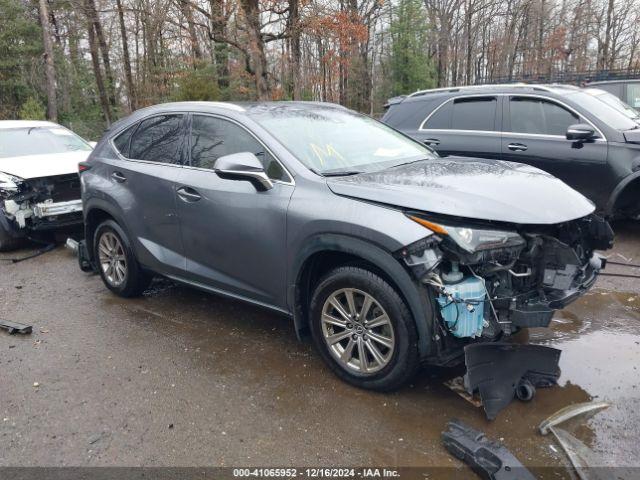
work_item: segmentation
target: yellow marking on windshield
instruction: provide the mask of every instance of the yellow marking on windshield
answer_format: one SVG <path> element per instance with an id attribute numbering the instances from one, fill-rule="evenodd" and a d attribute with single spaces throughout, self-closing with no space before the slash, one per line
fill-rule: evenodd
<path id="1" fill-rule="evenodd" d="M 316 156 L 319 160 L 321 166 L 324 166 L 326 158 L 336 158 L 340 160 L 345 164 L 347 163 L 344 158 L 331 144 L 327 144 L 323 147 L 319 146 L 314 143 L 310 143 L 310 147 Z"/>

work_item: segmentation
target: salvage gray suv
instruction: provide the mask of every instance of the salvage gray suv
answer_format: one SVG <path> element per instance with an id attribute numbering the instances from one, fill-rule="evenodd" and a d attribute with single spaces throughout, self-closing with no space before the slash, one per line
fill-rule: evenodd
<path id="1" fill-rule="evenodd" d="M 80 265 L 98 271 L 108 289 L 126 298 L 142 293 L 155 273 L 197 288 L 253 303 L 291 317 L 299 336 L 310 332 L 323 359 L 340 378 L 360 387 L 383 390 L 395 389 L 409 380 L 421 364 L 451 365 L 464 360 L 464 346 L 501 341 L 522 327 L 547 327 L 554 313 L 586 292 L 593 284 L 604 263 L 593 250 L 610 248 L 613 234 L 608 224 L 596 215 L 590 201 L 554 177 L 531 166 L 501 161 L 440 158 L 425 146 L 372 119 L 336 105 L 299 102 L 234 104 L 204 102 L 166 104 L 143 109 L 112 126 L 80 169 L 86 236 Z"/>

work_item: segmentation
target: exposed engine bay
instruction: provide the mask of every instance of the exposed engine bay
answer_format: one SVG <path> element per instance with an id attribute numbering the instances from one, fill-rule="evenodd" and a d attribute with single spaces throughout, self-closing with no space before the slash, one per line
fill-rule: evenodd
<path id="1" fill-rule="evenodd" d="M 403 249 L 399 254 L 415 275 L 433 295 L 437 320 L 434 333 L 440 363 L 447 363 L 447 359 L 459 356 L 461 347 L 470 342 L 499 340 L 523 328 L 548 326 L 555 311 L 563 308 L 583 294 L 594 284 L 598 273 L 605 266 L 606 260 L 593 251 L 610 249 L 613 244 L 613 232 L 606 220 L 594 215 L 556 225 L 509 225 L 479 224 L 471 226 L 468 220 L 460 227 L 418 214 L 409 214 L 410 218 L 432 229 L 435 234 Z"/>
<path id="2" fill-rule="evenodd" d="M 0 173 L 0 220 L 7 230 L 18 236 L 24 236 L 30 231 L 40 231 L 70 225 L 82 223 L 82 203 L 80 197 L 80 182 L 77 173 L 50 176 L 25 180 L 9 175 Z"/>
<path id="3" fill-rule="evenodd" d="M 556 225 L 508 225 L 465 221 L 464 226 L 457 226 L 450 220 L 442 220 L 411 213 L 408 217 L 430 229 L 434 234 L 401 250 L 399 254 L 414 275 L 424 286 L 433 306 L 434 325 L 432 337 L 435 352 L 426 361 L 431 364 L 452 365 L 465 362 L 464 388 L 469 395 L 479 394 L 488 418 L 493 420 L 499 411 L 515 398 L 528 402 L 535 394 L 536 388 L 554 386 L 560 374 L 559 365 L 560 351 L 542 346 L 503 342 L 520 328 L 547 327 L 555 312 L 580 297 L 595 283 L 599 272 L 607 262 L 594 250 L 606 250 L 613 246 L 613 231 L 605 220 L 593 214 L 586 217 Z"/>

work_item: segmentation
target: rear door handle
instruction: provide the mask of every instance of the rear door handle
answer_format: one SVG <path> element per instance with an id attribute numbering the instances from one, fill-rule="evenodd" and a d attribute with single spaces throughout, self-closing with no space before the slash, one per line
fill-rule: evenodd
<path id="1" fill-rule="evenodd" d="M 436 145 L 436 146 L 440 144 L 440 139 L 430 138 L 425 140 L 424 139 L 423 143 L 428 146 Z"/>
<path id="2" fill-rule="evenodd" d="M 121 172 L 117 171 L 116 171 L 111 174 L 111 175 L 113 179 L 120 183 L 122 183 L 126 181 L 126 178 Z"/>
<path id="3" fill-rule="evenodd" d="M 182 187 L 177 190 L 178 197 L 184 201 L 190 203 L 198 201 L 202 198 L 200 194 L 194 189 L 190 187 Z"/>
<path id="4" fill-rule="evenodd" d="M 526 145 L 519 143 L 511 143 L 506 147 L 510 150 L 515 151 L 526 151 L 528 147 Z"/>

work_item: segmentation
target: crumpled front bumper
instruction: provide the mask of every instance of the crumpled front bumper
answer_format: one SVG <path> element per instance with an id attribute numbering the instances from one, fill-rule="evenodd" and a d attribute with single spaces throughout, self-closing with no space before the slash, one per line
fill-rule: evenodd
<path id="1" fill-rule="evenodd" d="M 3 223 L 9 231 L 13 231 L 17 235 L 22 235 L 22 232 L 28 230 L 45 230 L 72 225 L 76 225 L 82 223 L 82 200 L 80 199 L 59 202 L 47 201 L 35 203 L 19 202 L 10 199 L 4 201 L 4 207 L 0 211 L 4 214 Z"/>
<path id="2" fill-rule="evenodd" d="M 560 310 L 576 300 L 590 289 L 596 281 L 598 274 L 606 265 L 606 259 L 598 254 L 594 253 L 589 262 L 579 268 L 578 278 L 558 279 L 558 272 L 545 271 L 544 287 L 540 296 L 528 300 L 520 304 L 513 302 L 509 309 L 509 319 L 514 326 L 528 328 L 548 326 L 556 310 Z M 562 288 L 553 288 L 558 286 Z"/>
<path id="3" fill-rule="evenodd" d="M 35 217 L 42 218 L 63 215 L 79 212 L 82 212 L 82 199 L 75 200 L 53 203 L 55 202 L 47 202 L 37 203 L 33 208 L 33 213 Z"/>

